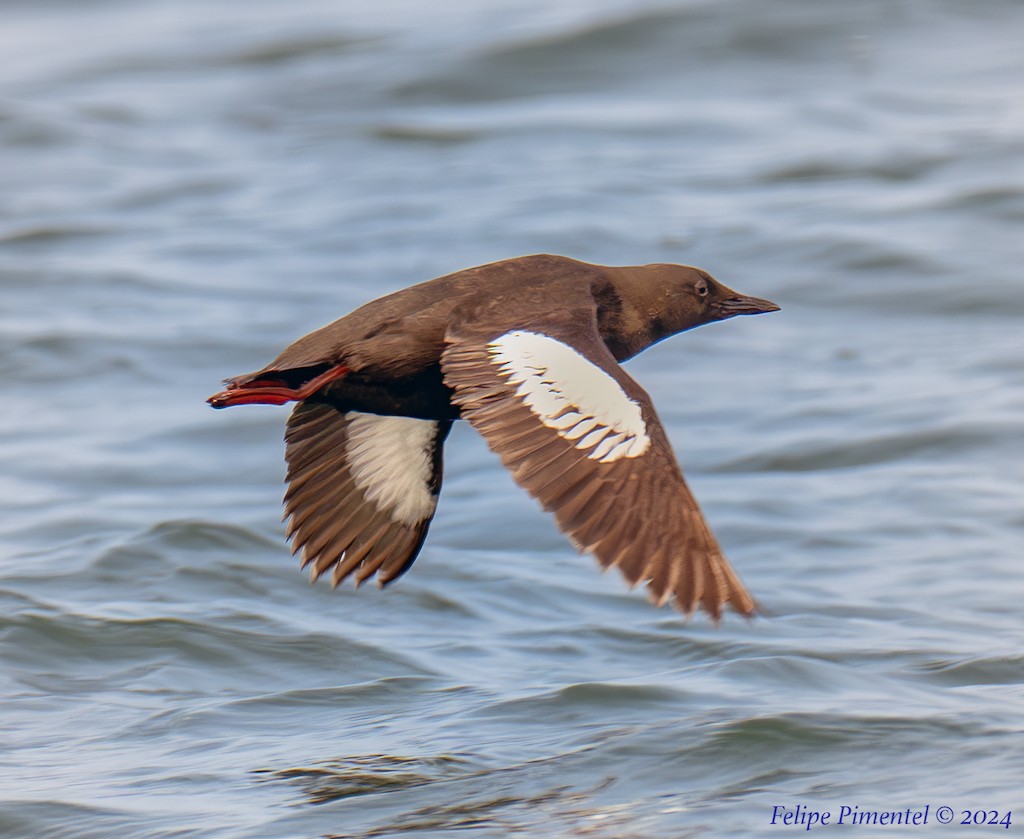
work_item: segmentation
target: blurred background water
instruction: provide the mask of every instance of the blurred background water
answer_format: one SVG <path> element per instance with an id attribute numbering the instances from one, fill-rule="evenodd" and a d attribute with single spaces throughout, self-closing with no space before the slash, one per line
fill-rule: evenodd
<path id="1" fill-rule="evenodd" d="M 377 2 L 173 0 L 4 3 L 0 10 L 0 499 L 0 656 L 0 835 L 34 837 L 260 837 L 450 835 L 627 837 L 769 835 L 772 805 L 1013 809 L 1024 824 L 1024 662 L 1021 606 L 1024 257 L 1024 5 L 1014 0 L 779 0 Z M 259 367 L 292 339 L 383 293 L 473 264 L 540 250 L 613 265 L 665 261 L 700 264 L 735 288 L 780 302 L 781 314 L 714 325 L 660 344 L 628 367 L 651 392 L 714 528 L 769 617 L 685 622 L 579 557 L 468 427 L 450 437 L 445 491 L 431 536 L 413 571 L 387 591 L 310 587 L 288 554 L 279 522 L 285 411 L 259 407 L 216 414 L 203 403 L 222 377 Z"/>

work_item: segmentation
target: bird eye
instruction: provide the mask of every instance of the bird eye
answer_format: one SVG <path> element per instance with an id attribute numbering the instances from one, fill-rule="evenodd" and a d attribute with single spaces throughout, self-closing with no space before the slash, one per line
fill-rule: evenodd
<path id="1" fill-rule="evenodd" d="M 709 285 L 707 281 L 703 279 L 701 279 L 696 283 L 695 287 L 697 294 L 702 298 L 707 296 L 709 292 Z"/>

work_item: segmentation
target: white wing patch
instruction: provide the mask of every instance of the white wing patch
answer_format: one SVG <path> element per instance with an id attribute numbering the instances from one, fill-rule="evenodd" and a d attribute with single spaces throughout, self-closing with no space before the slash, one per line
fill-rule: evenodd
<path id="1" fill-rule="evenodd" d="M 499 373 L 517 386 L 517 394 L 544 425 L 555 430 L 561 437 L 572 442 L 576 448 L 588 452 L 589 459 L 605 462 L 642 455 L 651 446 L 640 406 L 628 396 L 611 376 L 568 345 L 546 335 L 524 331 L 511 331 L 487 344 L 493 363 L 499 366 Z"/>
<path id="2" fill-rule="evenodd" d="M 388 511 L 393 519 L 407 525 L 415 525 L 430 517 L 436 508 L 437 498 L 430 489 L 433 472 L 433 452 L 438 423 L 427 420 L 349 412 L 345 417 L 348 422 L 345 445 L 349 468 L 355 483 L 364 494 L 367 500 Z"/>

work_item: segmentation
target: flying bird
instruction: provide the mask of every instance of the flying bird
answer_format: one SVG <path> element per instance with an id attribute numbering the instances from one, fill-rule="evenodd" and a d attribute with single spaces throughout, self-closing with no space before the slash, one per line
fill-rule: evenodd
<path id="1" fill-rule="evenodd" d="M 580 551 L 592 553 L 604 568 L 617 567 L 631 586 L 646 582 L 652 600 L 660 606 L 670 599 L 688 616 L 700 605 L 717 621 L 725 605 L 750 616 L 757 606 L 727 560 L 688 487 L 648 394 L 619 365 L 660 340 L 691 328 L 736 316 L 777 311 L 775 303 L 734 292 L 698 268 L 671 264 L 607 267 L 551 255 L 530 255 L 463 270 L 387 295 L 294 342 L 264 369 L 225 380 L 226 389 L 209 398 L 212 407 L 296 402 L 286 429 L 287 490 L 284 504 L 288 538 L 315 580 L 330 570 L 334 586 L 353 575 L 357 585 L 374 575 L 382 586 L 407 572 L 422 547 L 442 485 L 442 447 L 454 420 L 466 419 L 495 451 L 518 483 L 540 502 Z"/>

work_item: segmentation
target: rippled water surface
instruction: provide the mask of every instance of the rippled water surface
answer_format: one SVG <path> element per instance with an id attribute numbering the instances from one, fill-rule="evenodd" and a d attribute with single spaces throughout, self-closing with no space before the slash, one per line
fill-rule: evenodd
<path id="1" fill-rule="evenodd" d="M 5 408 L 0 414 L 0 685 L 0 835 L 23 837 L 355 837 L 415 835 L 648 837 L 770 835 L 773 805 L 1014 809 L 1014 831 L 1024 822 L 1024 661 L 1022 624 L 1024 319 L 1024 5 L 1010 0 L 623 2 L 206 2 L 6 2 L 0 11 L 0 361 Z M 706 513 L 767 616 L 686 623 L 580 558 L 468 427 L 449 438 L 446 489 L 427 547 L 411 573 L 387 591 L 310 587 L 288 554 L 279 522 L 285 411 L 266 407 L 213 412 L 203 403 L 222 377 L 261 366 L 289 341 L 377 295 L 476 263 L 542 250 L 613 265 L 665 261 L 701 264 L 735 288 L 780 302 L 782 313 L 710 326 L 658 345 L 628 367 L 652 394 Z"/>

